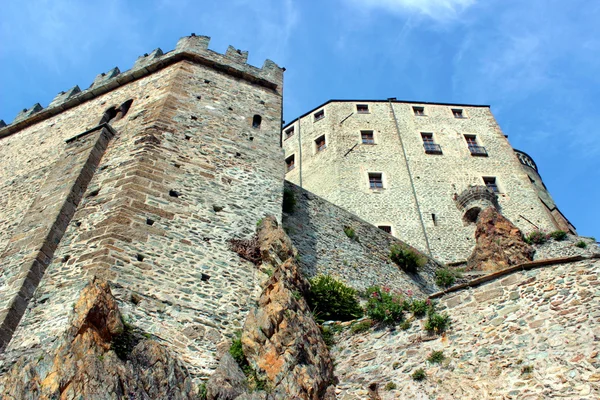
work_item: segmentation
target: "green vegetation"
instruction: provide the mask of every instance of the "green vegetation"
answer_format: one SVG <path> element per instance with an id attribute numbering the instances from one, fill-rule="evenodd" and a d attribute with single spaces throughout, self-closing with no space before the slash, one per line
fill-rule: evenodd
<path id="1" fill-rule="evenodd" d="M 404 298 L 400 295 L 391 293 L 388 288 L 370 287 L 367 291 L 368 300 L 366 308 L 366 314 L 373 320 L 387 324 L 394 324 L 403 321 L 403 312 L 405 308 L 404 303 Z"/>
<path id="2" fill-rule="evenodd" d="M 436 270 L 435 274 L 436 278 L 435 281 L 438 286 L 443 287 L 448 287 L 452 286 L 455 282 L 457 277 L 458 278 L 462 276 L 458 271 L 454 271 L 447 268 Z"/>
<path id="3" fill-rule="evenodd" d="M 282 210 L 287 213 L 291 213 L 294 211 L 296 204 L 296 200 L 294 192 L 290 189 L 284 187 L 283 196 Z"/>
<path id="4" fill-rule="evenodd" d="M 439 314 L 434 312 L 428 313 L 428 318 L 425 323 L 424 327 L 426 331 L 430 333 L 434 333 L 439 334 L 445 331 L 450 327 L 451 323 L 450 317 L 446 314 Z"/>
<path id="5" fill-rule="evenodd" d="M 442 350 L 438 351 L 434 351 L 428 356 L 427 361 L 433 364 L 440 363 L 445 359 L 445 357 Z"/>
<path id="6" fill-rule="evenodd" d="M 243 352 L 241 338 L 241 332 L 237 332 L 235 337 L 232 342 L 229 352 L 230 354 L 241 368 L 244 369 L 248 364 L 245 356 Z"/>
<path id="7" fill-rule="evenodd" d="M 363 311 L 358 302 L 356 290 L 346 285 L 342 282 L 328 275 L 320 275 L 310 280 L 311 287 L 306 300 L 313 311 L 317 319 L 322 321 L 329 320 L 346 321 L 359 318 L 363 315 Z"/>
<path id="8" fill-rule="evenodd" d="M 566 239 L 567 238 L 567 234 L 565 231 L 559 230 L 557 230 L 550 233 L 549 236 L 550 237 L 557 241 L 562 241 Z"/>
<path id="9" fill-rule="evenodd" d="M 416 370 L 415 370 L 412 375 L 411 374 L 413 380 L 418 381 L 426 380 L 427 376 L 423 368 L 420 368 Z"/>
<path id="10" fill-rule="evenodd" d="M 304 296 L 297 290 L 294 290 L 292 293 L 293 298 L 298 301 L 299 300 Z"/>
<path id="11" fill-rule="evenodd" d="M 356 232 L 355 231 L 352 227 L 351 227 L 348 226 L 344 227 L 344 232 L 348 238 L 349 238 L 353 240 L 357 240 Z"/>
<path id="12" fill-rule="evenodd" d="M 330 327 L 324 326 L 320 326 L 320 329 L 323 340 L 327 347 L 331 347 L 335 344 L 334 337 L 334 332 Z"/>
<path id="13" fill-rule="evenodd" d="M 424 300 L 422 300 L 414 299 L 410 304 L 410 310 L 413 314 L 415 317 L 419 318 L 425 316 L 428 311 L 429 307 L 428 301 Z"/>
<path id="14" fill-rule="evenodd" d="M 547 240 L 547 235 L 540 231 L 534 231 L 524 238 L 524 241 L 529 244 L 542 244 L 546 242 Z"/>
<path id="15" fill-rule="evenodd" d="M 117 335 L 113 336 L 111 343 L 111 347 L 115 352 L 118 357 L 123 360 L 126 360 L 131 352 L 135 346 L 139 341 L 134 332 L 134 326 L 129 323 L 126 318 L 122 317 L 123 330 Z"/>
<path id="16" fill-rule="evenodd" d="M 385 390 L 388 391 L 389 391 L 393 390 L 397 388 L 397 385 L 393 382 L 388 382 L 385 386 Z"/>
<path id="17" fill-rule="evenodd" d="M 358 322 L 353 324 L 350 329 L 353 334 L 355 334 L 362 333 L 367 331 L 371 328 L 372 324 L 373 323 L 369 320 L 363 320 L 365 321 Z"/>
<path id="18" fill-rule="evenodd" d="M 406 330 L 410 329 L 411 325 L 411 324 L 408 320 L 404 320 L 399 324 L 399 328 L 402 330 Z"/>
<path id="19" fill-rule="evenodd" d="M 579 241 L 574 245 L 579 248 L 585 249 L 587 246 L 586 242 L 585 242 L 582 240 Z"/>
<path id="20" fill-rule="evenodd" d="M 392 245 L 390 248 L 390 259 L 406 272 L 415 273 L 426 263 L 426 259 L 418 254 L 414 251 L 408 248 L 404 248 L 398 245 Z"/>
<path id="21" fill-rule="evenodd" d="M 199 386 L 198 395 L 200 400 L 207 400 L 208 397 L 206 385 L 207 384 L 203 383 Z"/>

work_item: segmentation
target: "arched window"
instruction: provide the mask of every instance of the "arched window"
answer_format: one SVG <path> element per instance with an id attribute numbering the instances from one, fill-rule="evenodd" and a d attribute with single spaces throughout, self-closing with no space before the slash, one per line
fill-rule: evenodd
<path id="1" fill-rule="evenodd" d="M 260 128 L 261 123 L 262 121 L 262 117 L 259 115 L 254 115 L 252 125 L 252 127 L 256 129 Z"/>
<path id="2" fill-rule="evenodd" d="M 134 99 L 129 99 L 120 106 L 117 112 L 116 119 L 117 120 L 118 120 L 124 117 L 127 113 L 132 104 L 133 100 Z"/>
<path id="3" fill-rule="evenodd" d="M 101 119 L 99 123 L 99 125 L 110 122 L 113 118 L 114 119 L 117 114 L 117 109 L 113 106 L 106 110 Z"/>

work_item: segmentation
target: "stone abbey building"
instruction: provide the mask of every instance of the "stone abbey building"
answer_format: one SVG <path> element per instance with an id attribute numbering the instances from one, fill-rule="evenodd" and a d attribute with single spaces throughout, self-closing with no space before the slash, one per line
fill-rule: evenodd
<path id="1" fill-rule="evenodd" d="M 475 222 L 478 211 L 487 205 L 493 205 L 524 232 L 562 230 L 575 233 L 575 229 L 557 208 L 545 187 L 533 161 L 527 154 L 513 149 L 498 125 L 488 106 L 411 102 L 389 99 L 385 100 L 331 100 L 308 112 L 285 126 L 282 131 L 282 141 L 285 151 L 286 179 L 328 200 L 444 262 L 454 262 L 466 259 L 473 249 Z"/>
<path id="2" fill-rule="evenodd" d="M 535 229 L 575 231 L 551 200 L 531 157 L 511 147 L 487 107 L 404 102 L 393 99 L 377 101 L 329 101 L 282 128 L 283 69 L 268 59 L 260 69 L 246 63 L 248 53 L 229 47 L 224 55 L 208 49 L 209 37 L 193 35 L 181 38 L 173 51 L 155 50 L 138 58 L 130 70 L 113 69 L 99 75 L 87 89 L 73 88 L 59 94 L 45 109 L 38 104 L 22 111 L 9 125 L 0 120 L 0 398 L 5 399 L 267 399 L 532 398 L 600 395 L 600 378 L 596 338 L 600 337 L 599 251 L 591 239 L 570 237 L 529 252 L 528 261 L 490 275 L 468 275 L 453 288 L 437 281 L 438 272 L 455 273 L 440 261 L 464 261 L 475 244 L 473 221 L 489 212 L 510 219 L 526 233 Z M 424 318 L 408 315 L 401 329 L 371 329 L 369 319 L 338 327 L 328 347 L 307 300 L 311 291 L 308 279 L 320 274 L 331 275 L 359 292 L 374 286 L 426 304 L 425 299 L 439 301 L 439 312 L 450 312 L 455 331 L 449 336 L 424 332 Z M 399 249 L 412 256 L 419 268 L 411 271 L 391 260 L 390 252 Z M 443 366 L 431 368 L 425 362 L 431 351 L 442 349 L 449 355 Z M 544 382 L 522 377 L 523 363 L 532 364 Z M 416 383 L 409 376 L 423 365 L 431 379 Z M 236 334 L 242 365 L 230 355 Z M 517 228 L 504 219 L 517 241 L 524 242 Z"/>

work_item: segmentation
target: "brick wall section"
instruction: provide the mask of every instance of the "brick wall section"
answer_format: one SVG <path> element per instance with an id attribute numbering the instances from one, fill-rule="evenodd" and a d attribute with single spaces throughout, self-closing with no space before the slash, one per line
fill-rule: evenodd
<path id="1" fill-rule="evenodd" d="M 253 69 L 240 64 L 241 72 L 233 69 L 238 64 L 231 62 L 228 70 L 191 57 L 169 65 L 147 76 L 121 86 L 45 122 L 50 125 L 54 118 L 67 119 L 67 115 L 101 115 L 108 106 L 133 98 L 133 104 L 126 117 L 112 124 L 117 133 L 87 191 L 98 191 L 97 195 L 85 199 L 77 210 L 28 310 L 6 351 L 5 366 L 16 357 L 51 345 L 54 338 L 64 330 L 72 304 L 89 278 L 94 274 L 108 280 L 122 310 L 131 323 L 153 336 L 179 355 L 196 379 L 206 378 L 214 370 L 217 347 L 226 345 L 235 330 L 240 329 L 259 288 L 254 265 L 241 259 L 229 249 L 229 238 L 249 238 L 254 233 L 257 221 L 268 213 L 281 220 L 281 201 L 283 180 L 282 153 L 279 144 L 281 109 L 281 70 L 260 74 L 259 79 L 273 79 L 269 86 L 248 78 Z M 262 115 L 262 124 L 257 128 L 251 127 L 254 114 Z"/>
<path id="2" fill-rule="evenodd" d="M 95 131 L 68 144 L 62 157 L 52 168 L 38 195 L 15 231 L 6 248 L 0 257 L 3 263 L 2 273 L 0 281 L 0 349 L 4 349 L 9 341 L 48 265 L 52 259 L 55 251 L 97 167 L 112 135 L 110 128 L 101 127 Z"/>
<path id="3" fill-rule="evenodd" d="M 391 245 L 406 245 L 401 241 L 343 209 L 290 182 L 286 182 L 286 188 L 293 191 L 297 203 L 294 212 L 284 214 L 283 225 L 298 251 L 303 272 L 308 277 L 313 277 L 319 274 L 333 275 L 355 289 L 364 290 L 371 286 L 386 286 L 396 291 L 411 292 L 416 296 L 421 297 L 440 289 L 435 285 L 435 270 L 443 267 L 431 258 L 417 274 L 407 274 L 389 259 Z M 345 226 L 352 228 L 356 235 L 356 239 L 349 238 L 344 231 Z"/>
<path id="4" fill-rule="evenodd" d="M 499 201 L 502 213 L 526 233 L 535 229 L 523 216 L 544 230 L 555 230 L 554 222 L 545 209 L 510 145 L 497 124 L 488 107 L 418 104 L 392 102 L 411 171 L 421 213 L 433 255 L 444 262 L 459 261 L 468 257 L 474 244 L 474 225 L 464 225 L 461 211 L 452 198 L 471 185 L 483 185 L 483 176 L 496 177 L 500 190 Z M 296 168 L 286 174 L 286 179 L 298 184 L 301 164 L 303 187 L 344 208 L 375 225 L 391 225 L 395 236 L 424 251 L 427 248 L 395 123 L 389 102 L 343 102 L 333 101 L 320 108 L 325 110 L 325 118 L 315 121 L 312 113 L 291 124 L 295 129 L 295 135 L 283 141 L 286 157 L 295 153 Z M 473 157 L 468 148 L 464 134 L 476 135 L 479 144 L 486 148 L 489 157 Z M 441 146 L 443 155 L 425 154 L 421 132 L 432 133 L 435 142 Z M 368 172 L 382 172 L 385 189 L 374 191 L 368 188 Z M 373 130 L 375 145 L 361 144 L 360 130 Z M 327 150 L 317 152 L 313 140 L 324 133 L 327 141 Z M 356 103 L 369 105 L 369 114 L 356 113 Z M 424 106 L 425 116 L 415 116 L 412 106 Z M 454 118 L 451 108 L 461 108 L 466 118 Z M 299 159 L 298 141 L 301 134 L 303 160 Z"/>
<path id="5" fill-rule="evenodd" d="M 599 357 L 597 341 L 600 336 L 600 260 L 592 259 L 513 273 L 477 287 L 446 295 L 441 298 L 439 308 L 450 315 L 453 327 L 444 336 L 428 336 L 423 330 L 423 320 L 413 321 L 410 330 L 371 331 L 353 336 L 348 330 L 336 338 L 337 342 L 332 351 L 336 367 L 335 374 L 339 379 L 338 398 L 346 400 L 367 398 L 369 384 L 377 383 L 381 399 L 416 398 L 459 399 L 493 399 L 558 398 L 597 399 L 600 395 Z M 433 350 L 442 351 L 446 358 L 441 364 L 433 364 L 426 361 Z M 422 382 L 415 382 L 410 376 L 417 368 L 424 368 L 428 378 Z M 391 382 L 395 384 L 394 390 L 386 390 L 385 385 Z M 531 367 L 531 372 L 527 373 L 525 367 Z"/>

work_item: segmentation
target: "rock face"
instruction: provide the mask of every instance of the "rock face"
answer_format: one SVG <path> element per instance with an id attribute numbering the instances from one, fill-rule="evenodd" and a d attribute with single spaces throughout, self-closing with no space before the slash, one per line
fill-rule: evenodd
<path id="1" fill-rule="evenodd" d="M 495 271 L 503 269 L 509 266 L 527 262 L 533 260 L 534 251 L 533 247 L 524 242 L 521 231 L 506 218 L 499 213 L 495 208 L 490 207 L 479 213 L 475 235 L 476 239 L 476 245 L 467 263 L 467 270 Z"/>
<path id="2" fill-rule="evenodd" d="M 289 239 L 273 218 L 269 216 L 260 224 L 258 235 L 261 254 L 264 264 L 270 264 L 276 269 L 267 283 L 258 301 L 258 308 L 250 312 L 245 323 L 241 339 L 244 353 L 250 365 L 262 376 L 266 376 L 271 384 L 271 394 L 278 399 L 318 399 L 331 398 L 327 389 L 333 378 L 333 366 L 328 349 L 323 341 L 319 328 L 313 319 L 307 304 L 302 295 L 309 290 L 309 283 L 301 274 L 298 265 L 293 256 L 294 251 Z"/>
<path id="3" fill-rule="evenodd" d="M 122 335 L 129 330 L 124 325 L 116 302 L 107 283 L 95 279 L 82 292 L 74 308 L 69 330 L 50 351 L 21 357 L 0 379 L 0 390 L 7 399 L 77 399 L 81 398 L 98 399 L 188 399 L 195 398 L 193 386 L 186 370 L 162 345 L 152 340 L 142 339 L 133 347 L 126 360 L 120 359 L 113 349 L 117 340 L 125 340 Z"/>

